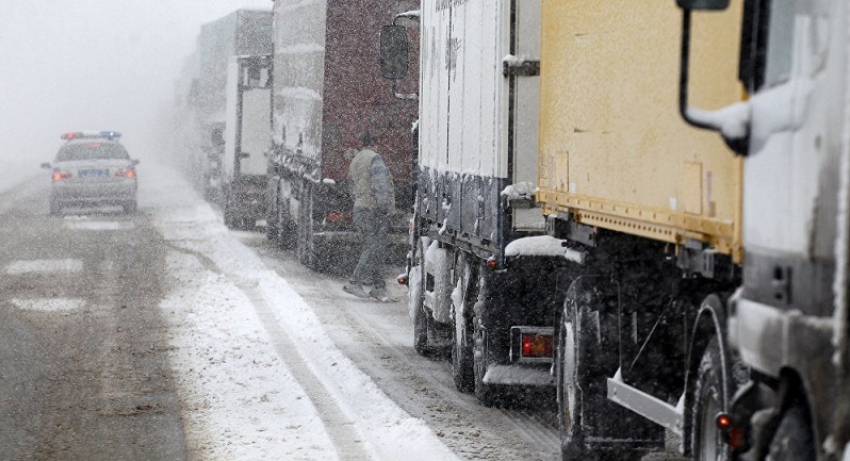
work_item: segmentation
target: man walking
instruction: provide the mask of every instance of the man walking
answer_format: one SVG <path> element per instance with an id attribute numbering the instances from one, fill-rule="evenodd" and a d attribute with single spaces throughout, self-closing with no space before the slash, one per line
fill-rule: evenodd
<path id="1" fill-rule="evenodd" d="M 349 170 L 349 179 L 354 197 L 354 219 L 356 227 L 361 236 L 362 250 L 357 264 L 347 284 L 342 287 L 344 291 L 362 298 L 374 298 L 384 302 L 391 301 L 386 289 L 386 283 L 384 277 L 385 253 L 391 216 L 395 207 L 395 194 L 393 181 L 388 168 L 381 155 L 372 149 L 377 140 L 375 136 L 367 130 L 361 134 L 362 149 L 352 158 Z M 364 290 L 363 285 L 373 285 L 369 293 Z"/>

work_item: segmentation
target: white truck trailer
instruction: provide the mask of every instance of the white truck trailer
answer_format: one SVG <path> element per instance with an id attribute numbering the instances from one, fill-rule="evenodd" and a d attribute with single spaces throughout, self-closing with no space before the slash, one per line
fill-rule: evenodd
<path id="1" fill-rule="evenodd" d="M 554 383 L 550 372 L 553 351 L 552 316 L 563 297 L 536 288 L 559 283 L 560 272 L 553 269 L 564 259 L 534 257 L 541 244 L 552 243 L 543 233 L 545 223 L 539 209 L 534 209 L 538 143 L 538 61 L 540 41 L 540 2 L 536 0 L 471 0 L 467 1 L 424 1 L 418 13 L 400 16 L 420 18 L 420 57 L 419 156 L 408 274 L 403 279 L 410 286 L 410 309 L 414 324 L 414 346 L 423 355 L 450 348 L 455 385 L 462 391 L 473 392 L 486 405 L 499 404 L 503 397 L 551 395 Z M 406 34 L 395 25 L 383 28 L 385 76 L 402 78 L 404 71 L 393 76 L 398 63 L 394 49 L 406 49 Z M 538 235 L 538 240 L 522 239 Z"/>

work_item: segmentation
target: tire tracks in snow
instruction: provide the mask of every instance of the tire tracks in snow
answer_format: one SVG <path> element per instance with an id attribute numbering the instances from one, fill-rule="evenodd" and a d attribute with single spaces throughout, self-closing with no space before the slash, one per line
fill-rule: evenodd
<path id="1" fill-rule="evenodd" d="M 259 291 L 255 283 L 238 280 L 228 274 L 228 278 L 244 293 L 254 306 L 260 320 L 273 342 L 273 346 L 296 380 L 310 399 L 336 448 L 340 461 L 370 461 L 376 459 L 365 444 L 363 435 L 357 430 L 353 421 L 347 417 L 345 409 L 339 406 L 320 378 L 313 373 L 307 362 L 301 355 L 289 335 L 280 327 L 268 302 Z"/>
<path id="2" fill-rule="evenodd" d="M 223 275 L 241 291 L 252 304 L 260 321 L 273 342 L 273 347 L 292 375 L 307 395 L 317 412 L 329 437 L 335 446 L 340 461 L 371 461 L 377 459 L 364 444 L 364 436 L 357 430 L 353 421 L 347 417 L 344 409 L 339 406 L 320 378 L 313 373 L 304 357 L 299 353 L 295 344 L 286 331 L 280 326 L 268 302 L 259 290 L 255 280 L 245 280 L 223 270 L 209 257 L 201 252 L 181 246 L 172 242 L 167 242 L 169 247 L 182 253 L 195 257 L 205 269 L 218 275 Z"/>
<path id="3" fill-rule="evenodd" d="M 410 345 L 399 345 L 378 326 L 381 322 L 374 319 L 366 307 L 369 301 L 353 300 L 342 306 L 335 285 L 342 284 L 336 278 L 323 274 L 317 274 L 299 265 L 284 253 L 275 249 L 270 251 L 258 238 L 246 243 L 262 255 L 265 263 L 282 277 L 293 281 L 292 287 L 312 307 L 325 325 L 333 325 L 336 335 L 344 334 L 344 338 L 338 345 L 345 354 L 352 358 L 365 373 L 373 378 L 382 390 L 409 413 L 423 419 L 456 454 L 469 460 L 510 461 L 517 459 L 547 461 L 560 460 L 560 441 L 557 428 L 536 410 L 510 410 L 484 407 L 472 396 L 458 393 L 451 380 L 450 365 L 444 361 L 427 359 L 416 354 Z M 398 314 L 388 305 L 382 304 L 380 316 Z"/>

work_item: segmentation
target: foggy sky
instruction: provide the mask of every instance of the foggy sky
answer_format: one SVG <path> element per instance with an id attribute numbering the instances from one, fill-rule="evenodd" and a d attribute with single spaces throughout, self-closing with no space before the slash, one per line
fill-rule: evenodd
<path id="1" fill-rule="evenodd" d="M 158 144 L 157 121 L 173 98 L 175 80 L 193 49 L 201 24 L 220 18 L 239 8 L 271 10 L 272 0 L 183 0 L 118 2 L 106 0 L 0 0 L 0 188 L 12 178 L 37 172 L 40 162 L 51 161 L 62 142 L 59 137 L 62 132 L 92 129 L 108 129 L 123 132 L 122 141 L 134 157 L 152 157 Z"/>

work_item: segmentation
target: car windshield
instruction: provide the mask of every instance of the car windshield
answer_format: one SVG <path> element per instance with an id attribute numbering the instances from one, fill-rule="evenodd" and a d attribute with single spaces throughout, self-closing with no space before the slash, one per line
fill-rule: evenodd
<path id="1" fill-rule="evenodd" d="M 95 159 L 129 159 L 129 155 L 123 146 L 119 144 L 109 143 L 92 142 L 92 143 L 66 145 L 61 148 L 57 155 L 56 161 L 94 160 Z"/>

